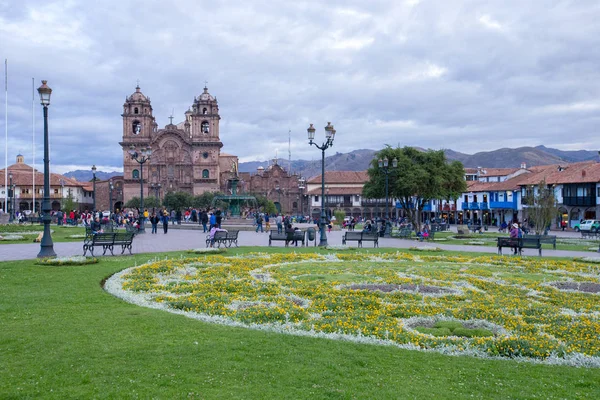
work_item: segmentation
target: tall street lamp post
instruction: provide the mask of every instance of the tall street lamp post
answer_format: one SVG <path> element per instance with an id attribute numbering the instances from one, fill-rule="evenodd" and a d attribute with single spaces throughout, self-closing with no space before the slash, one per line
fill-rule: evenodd
<path id="1" fill-rule="evenodd" d="M 95 165 L 93 165 L 91 169 L 93 173 L 93 201 L 92 212 L 95 213 L 96 211 L 96 171 L 97 169 Z"/>
<path id="2" fill-rule="evenodd" d="M 321 204 L 321 216 L 319 225 L 320 233 L 320 239 L 319 246 L 327 246 L 327 239 L 325 227 L 326 227 L 325 200 L 325 150 L 332 146 L 336 131 L 329 121 L 325 129 L 326 141 L 320 146 L 313 141 L 315 136 L 315 129 L 311 123 L 307 131 L 308 133 L 309 145 L 313 145 L 322 151 L 322 161 Z"/>
<path id="3" fill-rule="evenodd" d="M 13 222 L 14 220 L 14 211 L 13 213 L 14 207 L 14 196 L 13 177 L 12 172 L 10 172 L 9 175 L 9 186 L 8 197 L 10 201 L 10 206 L 8 210 L 9 212 L 9 222 Z"/>
<path id="4" fill-rule="evenodd" d="M 147 162 L 151 158 L 152 151 L 150 147 L 145 147 L 141 148 L 139 152 L 134 148 L 136 147 L 132 145 L 130 148 L 129 153 L 132 159 L 136 161 L 140 166 L 140 209 L 138 214 L 139 222 L 139 233 L 145 233 L 144 209 L 143 196 L 143 164 Z"/>
<path id="5" fill-rule="evenodd" d="M 40 251 L 36 257 L 41 258 L 56 257 L 56 253 L 54 251 L 50 228 L 51 219 L 50 186 L 49 154 L 48 121 L 48 108 L 50 104 L 50 100 L 52 89 L 47 86 L 47 81 L 42 79 L 42 85 L 38 88 L 41 104 L 43 108 L 44 128 L 44 194 L 42 204 L 42 220 L 44 225 L 44 229 L 42 238 Z"/>
<path id="6" fill-rule="evenodd" d="M 390 224 L 388 223 L 389 217 L 389 200 L 388 196 L 389 182 L 389 174 L 393 171 L 390 171 L 389 165 L 389 161 L 387 157 L 384 157 L 383 160 L 381 159 L 378 160 L 378 165 L 381 170 L 385 175 L 385 222 L 386 226 L 385 227 L 385 234 L 384 232 L 385 237 L 390 237 L 390 230 L 389 228 Z M 397 169 L 398 161 L 395 157 L 392 161 L 392 168 Z"/>
<path id="7" fill-rule="evenodd" d="M 300 178 L 298 181 L 299 184 L 298 187 L 300 191 L 300 197 L 299 195 L 300 205 L 300 213 L 303 217 L 304 216 L 303 207 L 303 202 L 304 198 L 303 196 L 303 192 L 305 188 L 305 184 L 306 180 L 304 177 L 300 177 Z"/>
<path id="8" fill-rule="evenodd" d="M 108 188 L 109 190 L 109 218 L 111 218 L 113 211 L 113 196 L 112 198 L 114 186 L 112 180 L 109 180 Z"/>

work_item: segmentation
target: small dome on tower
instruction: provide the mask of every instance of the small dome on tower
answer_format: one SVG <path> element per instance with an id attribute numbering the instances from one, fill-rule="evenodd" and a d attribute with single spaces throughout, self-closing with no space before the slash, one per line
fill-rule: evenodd
<path id="1" fill-rule="evenodd" d="M 205 85 L 203 93 L 200 95 L 198 99 L 202 101 L 214 101 L 215 99 L 208 91 L 207 87 Z"/>
<path id="2" fill-rule="evenodd" d="M 130 97 L 129 95 L 128 101 L 143 102 L 145 102 L 149 100 L 141 91 L 139 85 L 136 86 L 136 90 Z"/>

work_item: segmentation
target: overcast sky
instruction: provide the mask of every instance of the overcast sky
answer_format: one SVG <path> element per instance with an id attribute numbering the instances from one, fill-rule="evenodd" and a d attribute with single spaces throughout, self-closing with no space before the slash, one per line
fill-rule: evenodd
<path id="1" fill-rule="evenodd" d="M 320 151 L 308 145 L 306 129 L 311 122 L 317 127 L 317 139 L 323 141 L 326 122 L 331 120 L 337 131 L 334 146 L 327 154 L 363 148 L 379 149 L 387 144 L 451 149 L 468 153 L 499 148 L 544 145 L 565 150 L 600 148 L 600 0 L 512 0 L 266 1 L 134 0 L 66 1 L 0 0 L 0 58 L 8 60 L 8 161 L 11 165 L 19 151 L 32 164 L 32 76 L 36 90 L 43 78 L 53 90 L 49 121 L 52 172 L 91 168 L 92 163 L 105 171 L 122 169 L 122 153 L 118 143 L 122 137 L 122 105 L 139 80 L 142 92 L 150 97 L 158 125 L 164 128 L 173 109 L 175 122 L 183 121 L 185 112 L 208 80 L 209 92 L 218 98 L 221 115 L 222 152 L 239 155 L 241 162 L 288 156 L 288 133 L 290 129 L 292 159 L 320 159 Z M 42 110 L 35 92 L 36 166 L 42 167 Z M 4 168 L 6 115 L 3 95 L 0 116 L 0 162 Z"/>

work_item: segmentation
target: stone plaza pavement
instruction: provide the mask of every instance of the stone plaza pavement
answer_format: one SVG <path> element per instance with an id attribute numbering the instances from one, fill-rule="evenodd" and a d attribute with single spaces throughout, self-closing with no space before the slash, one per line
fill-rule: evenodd
<path id="1" fill-rule="evenodd" d="M 147 233 L 135 236 L 132 250 L 133 254 L 173 251 L 181 251 L 205 247 L 206 234 L 200 230 L 178 229 L 170 229 L 165 235 L 159 227 L 159 234 L 150 234 L 148 228 Z M 394 248 L 403 249 L 423 246 L 438 247 L 444 250 L 497 254 L 496 247 L 487 246 L 449 245 L 436 242 L 420 242 L 412 240 L 393 238 L 380 238 L 379 242 L 380 248 Z M 40 248 L 39 243 L 28 243 L 24 244 L 14 244 L 0 245 L 0 261 L 31 259 L 36 258 Z M 268 233 L 257 233 L 253 231 L 239 231 L 238 246 L 268 247 Z M 58 256 L 63 257 L 83 254 L 82 245 L 84 240 L 76 242 L 54 243 L 54 249 Z M 570 257 L 578 257 L 595 256 L 599 253 L 592 252 L 570 251 L 543 249 L 543 256 Z M 341 245 L 343 231 L 332 231 L 328 236 L 328 245 Z M 550 232 L 561 237 L 581 237 L 577 232 L 554 232 Z M 537 256 L 537 249 L 524 249 L 523 254 L 529 256 Z M 284 242 L 274 242 L 273 247 L 284 247 Z M 365 243 L 365 248 L 372 248 L 372 243 Z M 348 242 L 349 246 L 356 247 L 356 242 Z M 120 254 L 120 246 L 118 252 L 115 247 L 115 255 Z M 510 254 L 510 249 L 506 249 L 505 254 Z M 101 250 L 95 254 L 101 254 Z"/>

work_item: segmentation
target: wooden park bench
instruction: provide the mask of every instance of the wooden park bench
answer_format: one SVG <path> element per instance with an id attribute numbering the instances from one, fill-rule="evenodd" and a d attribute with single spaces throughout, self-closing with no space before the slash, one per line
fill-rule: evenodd
<path id="1" fill-rule="evenodd" d="M 502 255 L 502 248 L 505 247 L 516 248 L 519 255 L 522 255 L 522 248 L 528 248 L 537 249 L 540 257 L 542 256 L 542 252 L 541 241 L 539 238 L 516 238 L 498 237 L 497 240 L 498 254 Z"/>
<path id="2" fill-rule="evenodd" d="M 134 233 L 122 232 L 106 232 L 108 233 L 87 234 L 83 244 L 84 256 L 86 256 L 88 249 L 93 257 L 94 255 L 94 247 L 98 247 L 102 246 L 103 250 L 103 255 L 105 255 L 106 251 L 110 249 L 111 255 L 115 255 L 113 251 L 115 246 L 121 246 L 121 256 L 127 248 L 132 256 L 132 242 L 134 237 Z"/>
<path id="3" fill-rule="evenodd" d="M 345 245 L 347 241 L 357 241 L 358 247 L 362 247 L 362 243 L 365 241 L 373 241 L 374 247 L 378 247 L 378 242 L 379 236 L 378 232 L 365 232 L 349 231 L 344 234 L 342 238 L 342 245 Z"/>
<path id="4" fill-rule="evenodd" d="M 231 231 L 219 231 L 215 232 L 214 239 L 214 245 L 215 243 L 219 249 L 221 244 L 225 247 L 231 247 L 234 243 L 238 248 L 238 238 L 239 230 L 233 230 Z M 206 247 L 209 247 L 213 241 L 210 237 L 210 235 L 207 235 L 206 240 Z"/>
<path id="5" fill-rule="evenodd" d="M 303 247 L 305 245 L 305 241 L 306 231 L 296 230 L 292 233 L 292 232 L 287 233 L 285 232 L 278 233 L 278 230 L 271 230 L 269 234 L 269 246 L 271 246 L 273 241 L 285 241 L 285 246 L 289 246 L 289 242 L 295 242 L 296 246 L 299 240 L 301 242 Z"/>
<path id="6" fill-rule="evenodd" d="M 550 244 L 552 245 L 554 250 L 556 250 L 556 238 L 558 238 L 554 235 L 524 235 L 524 238 L 528 238 L 539 239 L 542 244 Z"/>

